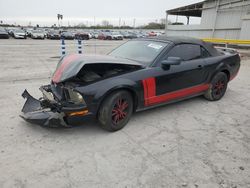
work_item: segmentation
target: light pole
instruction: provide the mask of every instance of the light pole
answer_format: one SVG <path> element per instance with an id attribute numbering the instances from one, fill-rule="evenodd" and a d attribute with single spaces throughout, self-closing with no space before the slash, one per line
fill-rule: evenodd
<path id="1" fill-rule="evenodd" d="M 57 14 L 58 23 L 58 27 L 60 27 L 60 25 L 59 22 L 60 24 L 59 20 L 61 19 L 62 20 L 63 19 L 63 15 L 59 14 Z"/>

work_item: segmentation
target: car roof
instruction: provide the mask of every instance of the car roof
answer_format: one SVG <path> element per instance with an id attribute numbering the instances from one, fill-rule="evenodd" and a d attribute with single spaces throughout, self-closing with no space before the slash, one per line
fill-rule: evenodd
<path id="1" fill-rule="evenodd" d="M 174 36 L 160 35 L 160 36 L 144 38 L 143 40 L 161 41 L 162 42 L 174 43 L 175 45 L 180 44 L 184 44 L 186 43 L 200 45 L 204 47 L 209 51 L 212 56 L 217 56 L 221 54 L 213 47 L 212 43 L 204 42 L 203 40 L 195 38 L 190 37 L 178 36 Z"/>
<path id="2" fill-rule="evenodd" d="M 171 42 L 175 44 L 186 43 L 201 44 L 203 44 L 203 41 L 199 39 L 190 37 L 178 36 L 173 36 L 162 35 L 154 37 L 149 37 L 149 39 L 159 40 L 162 41 Z"/>

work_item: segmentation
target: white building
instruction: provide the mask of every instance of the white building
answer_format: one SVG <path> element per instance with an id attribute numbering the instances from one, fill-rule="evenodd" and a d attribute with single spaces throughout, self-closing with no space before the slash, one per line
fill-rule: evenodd
<path id="1" fill-rule="evenodd" d="M 205 0 L 205 1 L 198 3 L 166 11 L 166 18 L 168 21 L 168 15 L 185 16 L 187 17 L 187 25 L 170 25 L 166 24 L 166 34 L 170 36 L 175 35 L 188 36 L 200 38 L 212 38 L 235 39 L 250 40 L 250 0 Z M 201 17 L 201 23 L 198 25 L 189 25 L 189 17 Z"/>

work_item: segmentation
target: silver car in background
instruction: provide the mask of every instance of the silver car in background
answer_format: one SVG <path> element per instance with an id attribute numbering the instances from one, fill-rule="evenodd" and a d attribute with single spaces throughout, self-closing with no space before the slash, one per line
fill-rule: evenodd
<path id="1" fill-rule="evenodd" d="M 38 30 L 35 30 L 31 31 L 31 38 L 34 39 L 45 39 L 45 36 L 44 31 Z"/>
<path id="2" fill-rule="evenodd" d="M 17 30 L 13 30 L 13 37 L 17 39 L 26 39 L 27 37 L 25 31 L 24 31 L 20 29 L 15 29 Z"/>

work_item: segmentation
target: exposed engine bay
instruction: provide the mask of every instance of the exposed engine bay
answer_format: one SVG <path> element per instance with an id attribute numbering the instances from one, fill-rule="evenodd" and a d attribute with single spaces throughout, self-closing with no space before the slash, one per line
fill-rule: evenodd
<path id="1" fill-rule="evenodd" d="M 103 79 L 125 73 L 130 72 L 133 70 L 137 70 L 138 68 L 138 66 L 134 65 L 118 64 L 98 63 L 94 64 L 87 64 L 83 66 L 83 67 L 77 75 L 76 78 L 86 83 L 91 82 L 98 80 Z"/>
<path id="2" fill-rule="evenodd" d="M 135 71 L 144 68 L 141 64 L 133 61 L 107 56 L 86 56 L 72 54 L 61 58 L 52 77 L 51 83 L 40 87 L 40 91 L 42 92 L 42 98 L 36 99 L 29 94 L 27 90 L 24 91 L 22 95 L 26 100 L 26 101 L 23 107 L 21 117 L 30 122 L 44 126 L 48 126 L 55 127 L 59 126 L 68 127 L 72 124 L 76 124 L 81 118 L 88 118 L 94 115 L 91 110 L 96 107 L 94 103 L 87 104 L 86 101 L 93 101 L 93 97 L 91 94 L 87 95 L 77 89 L 92 84 L 92 83 Z"/>

